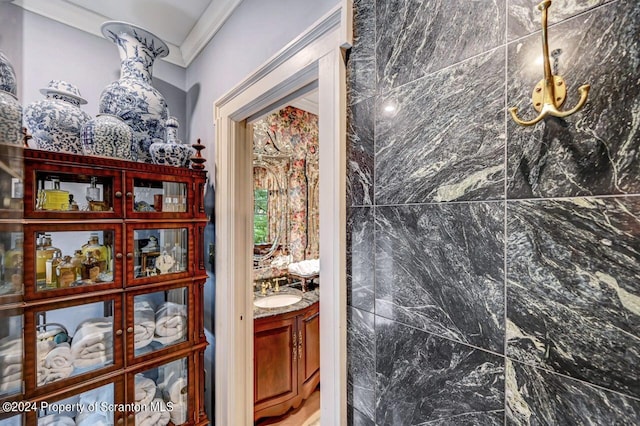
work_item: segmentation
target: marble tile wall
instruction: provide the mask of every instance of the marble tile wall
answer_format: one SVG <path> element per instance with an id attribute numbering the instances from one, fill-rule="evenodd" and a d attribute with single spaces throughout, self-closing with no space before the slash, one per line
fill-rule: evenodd
<path id="1" fill-rule="evenodd" d="M 354 45 L 348 57 L 348 314 L 348 418 L 351 425 L 559 425 L 570 424 L 637 425 L 640 418 L 640 36 L 640 3 L 634 0 L 554 0 L 549 11 L 549 37 L 553 71 L 564 77 L 568 87 L 566 107 L 577 103 L 577 87 L 588 82 L 592 89 L 585 109 L 567 119 L 548 119 L 530 128 L 517 127 L 506 110 L 517 105 L 523 118 L 534 118 L 529 94 L 542 76 L 538 0 L 354 0 Z"/>

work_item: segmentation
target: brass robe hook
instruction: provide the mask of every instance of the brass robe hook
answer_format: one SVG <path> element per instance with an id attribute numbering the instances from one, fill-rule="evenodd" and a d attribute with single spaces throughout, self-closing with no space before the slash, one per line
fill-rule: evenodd
<path id="1" fill-rule="evenodd" d="M 523 121 L 517 115 L 517 107 L 513 107 L 509 109 L 512 117 L 517 124 L 524 126 L 530 126 L 535 124 L 544 118 L 549 115 L 557 117 L 566 117 L 578 111 L 585 105 L 589 91 L 590 85 L 584 85 L 579 87 L 580 99 L 577 105 L 573 108 L 567 111 L 560 111 L 559 109 L 564 103 L 566 96 L 566 85 L 564 79 L 560 76 L 556 75 L 552 75 L 549 58 L 547 35 L 547 10 L 551 4 L 551 0 L 545 0 L 536 7 L 542 12 L 541 23 L 542 21 L 542 37 L 544 69 L 544 79 L 538 82 L 533 90 L 532 99 L 535 108 L 540 114 L 534 119 L 530 121 Z"/>

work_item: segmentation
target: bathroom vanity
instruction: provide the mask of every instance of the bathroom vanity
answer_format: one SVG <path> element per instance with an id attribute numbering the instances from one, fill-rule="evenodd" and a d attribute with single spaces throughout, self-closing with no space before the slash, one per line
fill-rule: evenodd
<path id="1" fill-rule="evenodd" d="M 269 308 L 254 307 L 254 421 L 264 417 L 282 415 L 292 408 L 296 408 L 313 393 L 319 383 L 320 377 L 319 324 L 319 289 L 302 293 L 302 300 L 288 306 Z M 285 287 L 279 293 L 262 296 L 257 292 L 256 301 L 286 293 L 290 290 Z"/>

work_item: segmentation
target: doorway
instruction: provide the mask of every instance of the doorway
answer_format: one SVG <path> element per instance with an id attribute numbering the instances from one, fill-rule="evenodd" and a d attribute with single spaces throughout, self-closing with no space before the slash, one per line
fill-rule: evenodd
<path id="1" fill-rule="evenodd" d="M 319 156 L 317 90 L 314 84 L 311 91 L 291 101 L 284 107 L 248 123 L 248 134 L 252 142 L 253 166 L 253 262 L 254 344 L 253 353 L 254 375 L 254 419 L 257 426 L 277 426 L 319 424 L 320 411 L 319 302 L 321 274 L 319 262 L 319 230 L 318 226 L 319 204 Z"/>
<path id="2" fill-rule="evenodd" d="M 250 288 L 252 264 L 252 154 L 244 121 L 251 117 L 256 117 L 283 105 L 298 91 L 317 81 L 319 97 L 319 155 L 320 173 L 319 192 L 320 262 L 323 271 L 322 290 L 320 294 L 320 379 L 323 391 L 320 396 L 321 420 L 324 425 L 346 424 L 346 209 L 345 181 L 346 177 L 346 90 L 343 48 L 348 46 L 345 12 L 340 4 L 234 89 L 215 103 L 216 141 L 216 278 L 216 389 L 215 424 L 251 425 L 253 421 L 253 302 Z"/>

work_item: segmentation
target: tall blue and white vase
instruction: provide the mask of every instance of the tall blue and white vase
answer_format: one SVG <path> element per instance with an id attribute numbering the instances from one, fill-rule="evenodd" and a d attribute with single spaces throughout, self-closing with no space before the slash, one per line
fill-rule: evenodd
<path id="1" fill-rule="evenodd" d="M 37 148 L 48 151 L 65 152 L 76 154 L 83 154 L 80 132 L 83 125 L 91 119 L 90 115 L 81 109 L 80 105 L 88 103 L 81 95 L 79 89 L 73 84 L 59 80 L 51 80 L 46 88 L 40 89 L 41 93 L 45 95 L 45 99 L 33 102 L 25 107 L 23 115 L 23 123 L 33 138 L 33 142 Z"/>
<path id="2" fill-rule="evenodd" d="M 179 124 L 175 117 L 169 117 L 166 123 L 167 129 L 167 138 L 166 142 L 155 142 L 150 147 L 150 153 L 155 164 L 168 165 L 176 167 L 188 167 L 190 159 L 196 151 L 190 146 L 182 144 L 182 141 L 178 139 L 177 132 Z"/>
<path id="3" fill-rule="evenodd" d="M 17 98 L 17 85 L 15 72 L 12 65 L 4 54 L 0 50 L 0 143 L 7 144 L 18 145 L 22 145 L 22 134 L 21 130 L 22 124 L 22 107 Z"/>
<path id="4" fill-rule="evenodd" d="M 103 24 L 101 28 L 103 35 L 117 45 L 121 59 L 121 72 L 120 79 L 108 85 L 102 92 L 99 103 L 99 112 L 119 116 L 132 128 L 134 149 L 137 155 L 137 161 L 141 162 L 152 163 L 149 148 L 153 142 L 165 140 L 165 124 L 168 114 L 166 101 L 160 92 L 152 86 L 152 69 L 155 59 L 167 56 L 169 52 L 166 43 L 150 32 L 134 25 L 117 21 L 108 21 Z"/>

